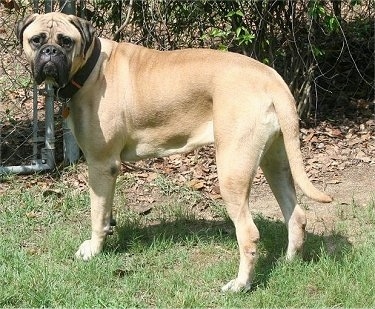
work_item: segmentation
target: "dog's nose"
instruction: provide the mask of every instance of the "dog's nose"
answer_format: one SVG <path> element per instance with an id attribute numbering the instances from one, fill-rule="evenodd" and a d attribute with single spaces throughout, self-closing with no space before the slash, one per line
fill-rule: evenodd
<path id="1" fill-rule="evenodd" d="M 47 45 L 42 48 L 41 53 L 48 56 L 56 56 L 59 52 L 59 51 L 56 47 L 56 46 L 51 45 Z"/>

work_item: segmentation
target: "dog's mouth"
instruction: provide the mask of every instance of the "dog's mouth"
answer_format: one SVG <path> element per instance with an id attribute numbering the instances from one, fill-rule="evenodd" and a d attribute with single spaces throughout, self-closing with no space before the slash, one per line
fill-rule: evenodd
<path id="1" fill-rule="evenodd" d="M 33 75 L 35 80 L 38 85 L 45 81 L 51 82 L 57 86 L 58 88 L 63 87 L 68 83 L 69 79 L 69 75 L 71 64 L 64 50 L 60 46 L 50 45 L 44 45 L 38 52 L 34 60 L 33 71 Z"/>

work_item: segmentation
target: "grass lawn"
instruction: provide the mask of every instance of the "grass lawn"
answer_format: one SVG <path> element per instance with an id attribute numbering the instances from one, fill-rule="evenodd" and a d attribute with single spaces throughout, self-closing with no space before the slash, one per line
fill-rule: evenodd
<path id="1" fill-rule="evenodd" d="M 375 307 L 375 208 L 374 197 L 370 197 L 366 206 L 348 205 L 337 214 L 337 224 L 332 231 L 319 235 L 308 233 L 303 257 L 289 263 L 284 261 L 283 255 L 287 241 L 287 233 L 283 223 L 256 214 L 256 223 L 261 233 L 260 256 L 252 290 L 248 293 L 222 293 L 219 289 L 236 275 L 238 262 L 238 255 L 234 229 L 219 202 L 209 201 L 199 194 L 184 188 L 176 188 L 165 179 L 158 178 L 144 185 L 159 189 L 161 196 L 148 214 L 141 215 L 125 205 L 128 201 L 122 190 L 132 185 L 131 176 L 120 176 L 115 201 L 115 208 L 118 225 L 113 236 L 108 237 L 103 254 L 88 262 L 77 261 L 73 257 L 78 245 L 90 235 L 89 216 L 89 198 L 86 192 L 57 180 L 49 179 L 48 190 L 43 186 L 46 176 L 30 176 L 26 181 L 16 177 L 1 180 L 8 187 L 0 196 L 0 306 L 7 307 L 253 307 Z M 194 206 L 204 202 L 211 213 L 212 219 L 203 218 Z M 354 228 L 352 222 L 356 222 L 356 242 L 350 243 L 347 236 Z"/>

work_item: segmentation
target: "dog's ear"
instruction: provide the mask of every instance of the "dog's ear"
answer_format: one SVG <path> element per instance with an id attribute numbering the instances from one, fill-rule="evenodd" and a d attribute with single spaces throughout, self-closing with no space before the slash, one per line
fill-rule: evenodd
<path id="1" fill-rule="evenodd" d="M 81 49 L 83 52 L 83 56 L 86 57 L 86 54 L 94 39 L 95 35 L 95 30 L 91 23 L 88 21 L 84 19 L 77 17 L 73 15 L 69 15 L 70 21 L 78 30 L 80 32 L 82 39 L 82 44 Z"/>
<path id="2" fill-rule="evenodd" d="M 29 26 L 36 18 L 39 14 L 33 14 L 26 17 L 22 20 L 17 23 L 15 29 L 16 36 L 22 47 L 23 43 L 23 33 L 27 26 Z"/>

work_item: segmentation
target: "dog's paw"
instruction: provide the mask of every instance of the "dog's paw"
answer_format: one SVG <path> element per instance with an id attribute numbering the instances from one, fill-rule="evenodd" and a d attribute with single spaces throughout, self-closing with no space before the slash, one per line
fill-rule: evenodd
<path id="1" fill-rule="evenodd" d="M 238 280 L 238 278 L 232 280 L 222 287 L 222 292 L 246 292 L 250 290 L 251 288 L 251 283 L 243 283 Z"/>
<path id="2" fill-rule="evenodd" d="M 96 255 L 101 251 L 101 246 L 96 244 L 94 244 L 92 240 L 85 240 L 80 246 L 78 250 L 75 254 L 75 257 L 82 260 L 87 261 L 89 260 Z"/>

